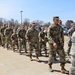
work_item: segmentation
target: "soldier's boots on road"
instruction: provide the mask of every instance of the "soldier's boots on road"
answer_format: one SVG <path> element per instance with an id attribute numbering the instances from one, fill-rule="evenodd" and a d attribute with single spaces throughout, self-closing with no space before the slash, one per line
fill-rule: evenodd
<path id="1" fill-rule="evenodd" d="M 31 59 L 30 57 L 30 61 L 33 61 L 32 57 Z"/>
<path id="2" fill-rule="evenodd" d="M 15 52 L 15 48 L 13 48 L 13 52 Z"/>
<path id="3" fill-rule="evenodd" d="M 65 74 L 69 74 L 69 70 L 68 72 L 64 67 L 61 67 L 61 73 Z"/>
<path id="4" fill-rule="evenodd" d="M 39 58 L 36 58 L 36 61 L 39 62 L 40 61 Z"/>
<path id="5" fill-rule="evenodd" d="M 21 51 L 19 51 L 19 54 L 22 55 Z"/>
<path id="6" fill-rule="evenodd" d="M 30 54 L 30 61 L 33 61 L 32 56 L 32 54 Z"/>
<path id="7" fill-rule="evenodd" d="M 25 50 L 25 53 L 27 53 L 27 50 Z"/>
<path id="8" fill-rule="evenodd" d="M 38 53 L 36 56 L 36 61 L 39 62 L 40 61 L 38 57 Z"/>
<path id="9" fill-rule="evenodd" d="M 53 63 L 49 64 L 49 72 L 53 72 L 52 68 L 52 64 Z"/>

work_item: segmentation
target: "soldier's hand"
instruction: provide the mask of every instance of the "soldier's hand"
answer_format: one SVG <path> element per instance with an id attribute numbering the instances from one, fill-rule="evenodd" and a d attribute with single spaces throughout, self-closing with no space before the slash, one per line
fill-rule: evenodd
<path id="1" fill-rule="evenodd" d="M 55 43 L 53 43 L 53 45 L 56 49 L 57 48 L 57 44 Z"/>

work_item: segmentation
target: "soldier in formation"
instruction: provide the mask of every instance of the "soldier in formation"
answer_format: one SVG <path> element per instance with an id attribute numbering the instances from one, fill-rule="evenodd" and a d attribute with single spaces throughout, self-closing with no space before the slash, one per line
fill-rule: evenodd
<path id="1" fill-rule="evenodd" d="M 4 32 L 6 28 L 6 27 L 5 23 L 1 28 L 0 31 L 1 37 L 1 41 L 2 47 L 5 47 L 5 37 Z"/>
<path id="2" fill-rule="evenodd" d="M 26 33 L 26 35 L 28 42 L 30 50 L 30 59 L 32 62 L 32 53 L 35 48 L 36 60 L 39 61 L 39 57 L 38 59 L 39 55 L 39 48 L 38 44 L 39 46 L 39 41 L 38 34 L 39 34 L 37 30 L 35 28 L 35 23 L 32 23 L 31 28 L 28 29 Z"/>
<path id="3" fill-rule="evenodd" d="M 18 42 L 19 48 L 19 52 L 21 55 L 22 46 L 24 49 L 26 54 L 27 52 L 26 43 L 26 39 L 25 34 L 26 36 L 26 31 L 24 26 L 21 26 L 21 28 L 18 32 Z"/>
<path id="4" fill-rule="evenodd" d="M 47 47 L 46 49 L 47 37 L 45 32 L 44 31 L 44 27 L 43 29 L 42 27 L 41 32 L 39 32 L 39 44 L 40 56 L 42 55 L 41 51 L 42 53 L 42 47 L 45 52 L 45 56 L 47 57 Z"/>
<path id="5" fill-rule="evenodd" d="M 75 23 L 72 23 L 71 26 L 72 26 L 68 31 L 68 38 L 69 36 L 68 45 L 67 54 L 69 57 L 69 55 L 71 48 L 72 43 L 71 40 L 72 35 L 75 30 Z"/>
<path id="6" fill-rule="evenodd" d="M 49 62 L 48 60 L 49 70 L 51 72 L 53 72 L 52 67 L 53 62 L 55 53 L 57 53 L 59 55 L 60 59 L 61 73 L 68 73 L 68 72 L 65 68 L 65 62 L 66 64 L 65 59 L 65 53 L 63 47 L 64 42 L 63 39 L 64 35 L 63 37 L 63 31 L 61 27 L 58 23 L 59 23 L 59 17 L 57 16 L 53 18 L 53 22 L 55 22 L 53 24 L 49 26 L 48 33 L 48 37 L 49 49 L 50 47 L 49 52 Z"/>
<path id="7" fill-rule="evenodd" d="M 6 47 L 8 51 L 9 48 L 12 47 L 11 34 L 12 36 L 13 32 L 12 26 L 8 25 L 9 26 L 5 29 L 4 33 L 6 41 Z M 8 46 L 10 45 L 10 47 Z"/>
<path id="8" fill-rule="evenodd" d="M 37 25 L 34 23 L 31 24 L 29 28 L 25 30 L 25 27 L 22 25 L 15 29 L 15 26 L 13 30 L 12 26 L 8 25 L 6 28 L 6 26 L 2 26 L 0 29 L 1 42 L 2 46 L 5 46 L 8 50 L 10 46 L 11 48 L 12 46 L 12 48 L 15 53 L 15 49 L 17 46 L 17 50 L 18 50 L 20 54 L 22 54 L 22 50 L 24 50 L 27 55 L 27 52 L 29 52 L 29 56 L 30 56 L 30 60 L 33 61 L 33 51 L 35 50 L 36 57 L 36 61 L 38 61 L 39 63 L 40 59 L 39 61 L 39 56 L 43 55 L 42 54 L 42 49 L 44 50 L 45 54 L 45 56 L 48 56 L 47 54 L 49 54 L 49 61 L 48 60 L 49 70 L 51 72 L 53 72 L 52 68 L 53 60 L 56 59 L 56 54 L 58 54 L 60 58 L 61 73 L 68 73 L 68 72 L 65 68 L 66 61 L 65 60 L 65 54 L 63 46 L 64 48 L 64 41 L 63 28 L 61 26 L 61 22 L 60 24 L 59 18 L 60 17 L 56 16 L 53 18 L 53 22 L 55 22 L 49 26 L 47 31 L 45 33 L 45 29 L 43 28 L 39 29 L 41 30 L 39 33 L 35 26 Z M 47 52 L 47 41 L 49 45 L 49 52 Z M 69 32 L 69 33 L 73 31 L 75 27 L 73 25 L 73 29 L 70 31 Z M 29 51 L 28 50 L 27 48 L 29 45 Z M 28 42 L 28 46 L 26 45 Z"/>
<path id="9" fill-rule="evenodd" d="M 14 28 L 13 33 L 11 36 L 12 44 L 12 48 L 15 53 L 15 47 L 16 45 L 17 49 L 19 49 L 18 42 L 18 37 L 15 29 Z"/>

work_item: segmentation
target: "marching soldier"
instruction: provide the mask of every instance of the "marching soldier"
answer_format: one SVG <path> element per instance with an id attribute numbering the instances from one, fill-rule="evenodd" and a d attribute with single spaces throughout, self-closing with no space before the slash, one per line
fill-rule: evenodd
<path id="1" fill-rule="evenodd" d="M 1 27 L 0 31 L 1 35 L 1 41 L 3 48 L 5 45 L 5 39 L 4 30 L 6 29 L 6 25 L 5 24 Z"/>
<path id="2" fill-rule="evenodd" d="M 9 49 L 9 45 L 12 47 L 11 35 L 13 34 L 13 30 L 11 26 L 12 25 L 7 25 L 9 26 L 5 29 L 4 33 L 6 40 L 6 48 Z"/>
<path id="3" fill-rule="evenodd" d="M 36 55 L 36 60 L 39 61 L 39 57 L 38 59 L 39 53 L 39 45 L 38 47 L 39 41 L 38 34 L 39 34 L 37 30 L 35 28 L 35 23 L 32 23 L 31 28 L 28 29 L 26 35 L 29 45 L 30 51 L 30 59 L 32 62 L 32 55 L 33 49 L 35 49 Z"/>
<path id="4" fill-rule="evenodd" d="M 51 72 L 53 72 L 52 67 L 53 62 L 55 53 L 57 53 L 59 55 L 60 59 L 61 73 L 68 73 L 68 72 L 65 68 L 65 55 L 63 47 L 64 41 L 63 43 L 63 39 L 64 35 L 63 37 L 63 31 L 60 25 L 58 25 L 59 19 L 59 18 L 60 17 L 56 16 L 53 18 L 53 22 L 55 22 L 51 25 L 50 26 L 48 29 L 48 41 L 50 50 L 49 51 L 49 62 L 48 60 L 49 70 Z"/>
<path id="5" fill-rule="evenodd" d="M 18 32 L 18 42 L 19 48 L 19 52 L 21 55 L 22 46 L 24 49 L 26 54 L 27 52 L 26 43 L 26 39 L 25 34 L 26 36 L 26 31 L 24 27 L 25 26 L 21 26 L 21 28 Z"/>
<path id="6" fill-rule="evenodd" d="M 46 47 L 47 39 L 45 31 L 44 33 L 44 28 L 42 28 L 40 33 L 39 34 L 39 45 L 40 55 L 43 55 L 41 54 L 42 48 L 43 48 L 45 52 L 45 56 L 47 57 L 47 51 Z"/>
<path id="7" fill-rule="evenodd" d="M 68 30 L 68 35 L 69 39 L 68 42 L 68 46 L 67 55 L 69 56 L 70 51 L 72 43 L 71 44 L 71 39 L 72 35 L 75 30 L 75 23 L 70 24 L 73 26 Z"/>
<path id="8" fill-rule="evenodd" d="M 18 37 L 16 33 L 16 30 L 13 30 L 13 34 L 11 36 L 12 42 L 12 46 L 14 53 L 15 51 L 15 47 L 16 45 L 18 50 Z"/>

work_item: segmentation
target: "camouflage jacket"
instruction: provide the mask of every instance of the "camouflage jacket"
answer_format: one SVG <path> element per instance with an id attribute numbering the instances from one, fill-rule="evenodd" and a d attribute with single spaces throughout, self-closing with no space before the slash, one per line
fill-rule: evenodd
<path id="1" fill-rule="evenodd" d="M 4 30 L 7 28 L 3 27 L 0 29 L 1 35 L 5 36 L 4 35 Z"/>
<path id="2" fill-rule="evenodd" d="M 39 41 L 43 41 L 42 40 L 46 41 L 46 37 L 47 39 L 46 34 L 45 32 L 40 32 L 39 35 Z"/>
<path id="3" fill-rule="evenodd" d="M 72 35 L 75 30 L 75 29 L 71 28 L 68 30 L 68 36 L 70 40 L 72 36 Z"/>
<path id="4" fill-rule="evenodd" d="M 21 28 L 18 32 L 18 38 L 23 39 L 25 39 L 26 31 L 27 30 L 22 30 Z"/>
<path id="5" fill-rule="evenodd" d="M 16 43 L 18 41 L 18 37 L 17 34 L 12 34 L 11 37 L 11 39 L 15 41 Z"/>
<path id="6" fill-rule="evenodd" d="M 63 28 L 59 25 L 57 25 L 53 24 L 49 26 L 48 31 L 47 38 L 48 36 L 48 42 L 51 44 L 55 43 L 53 42 L 57 43 L 57 45 L 63 44 L 64 43 L 64 39 Z"/>
<path id="7" fill-rule="evenodd" d="M 4 32 L 4 35 L 7 37 L 11 37 L 11 36 L 13 33 L 13 29 L 10 28 L 6 28 Z"/>
<path id="8" fill-rule="evenodd" d="M 29 28 L 26 33 L 26 38 L 27 38 L 29 42 L 31 42 L 35 43 L 39 41 L 38 34 L 40 33 L 35 29 Z"/>

